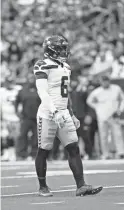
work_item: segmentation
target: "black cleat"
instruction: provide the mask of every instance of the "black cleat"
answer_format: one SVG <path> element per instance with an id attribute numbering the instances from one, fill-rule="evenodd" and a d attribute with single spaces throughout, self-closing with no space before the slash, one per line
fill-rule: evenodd
<path id="1" fill-rule="evenodd" d="M 76 190 L 76 196 L 80 196 L 93 195 L 98 193 L 104 188 L 102 186 L 96 187 L 90 186 L 92 185 L 85 185 L 87 184 L 84 185 Z"/>
<path id="2" fill-rule="evenodd" d="M 39 191 L 39 196 L 48 197 L 54 196 L 53 195 L 48 186 L 44 186 L 46 187 L 41 187 Z"/>

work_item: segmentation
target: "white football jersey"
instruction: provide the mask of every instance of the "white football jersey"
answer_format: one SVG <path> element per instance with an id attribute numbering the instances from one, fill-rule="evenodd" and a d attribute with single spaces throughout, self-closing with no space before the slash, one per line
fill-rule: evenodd
<path id="1" fill-rule="evenodd" d="M 42 61 L 37 61 L 34 67 L 34 73 L 36 77 L 40 79 L 40 73 L 43 72 L 44 74 L 44 78 L 47 78 L 48 84 L 48 93 L 51 98 L 51 99 L 57 110 L 63 110 L 67 109 L 68 101 L 68 89 L 70 82 L 70 77 L 71 71 L 70 66 L 66 63 L 62 63 L 56 62 L 52 60 L 47 58 Z M 46 102 L 41 102 L 38 112 L 41 117 L 49 118 L 47 117 L 50 115 L 49 110 L 46 104 Z"/>

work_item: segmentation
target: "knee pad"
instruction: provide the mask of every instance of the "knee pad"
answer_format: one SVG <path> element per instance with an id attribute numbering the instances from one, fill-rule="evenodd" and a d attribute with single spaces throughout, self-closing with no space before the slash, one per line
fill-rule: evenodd
<path id="1" fill-rule="evenodd" d="M 51 151 L 47 150 L 41 148 L 38 148 L 37 155 L 38 156 L 40 156 L 42 158 L 47 158 L 49 154 L 49 152 Z"/>
<path id="2" fill-rule="evenodd" d="M 79 155 L 79 147 L 77 142 L 73 143 L 72 143 L 66 146 L 66 148 L 70 157 L 76 157 L 74 156 Z"/>

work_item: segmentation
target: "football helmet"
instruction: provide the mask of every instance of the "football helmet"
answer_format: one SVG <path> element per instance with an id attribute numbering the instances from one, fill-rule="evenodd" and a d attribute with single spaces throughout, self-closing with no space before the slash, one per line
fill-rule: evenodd
<path id="1" fill-rule="evenodd" d="M 68 42 L 66 38 L 61 35 L 55 35 L 48 37 L 44 40 L 43 45 L 44 53 L 45 57 L 47 57 L 57 60 L 62 61 L 66 61 L 68 59 L 70 52 L 70 50 Z"/>

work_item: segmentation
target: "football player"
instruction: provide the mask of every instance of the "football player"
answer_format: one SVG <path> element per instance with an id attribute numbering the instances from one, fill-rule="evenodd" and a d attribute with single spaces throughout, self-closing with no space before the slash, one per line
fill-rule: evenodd
<path id="1" fill-rule="evenodd" d="M 57 135 L 61 142 L 67 150 L 68 154 L 68 160 L 70 168 L 72 172 L 77 185 L 76 196 L 81 196 L 95 194 L 99 193 L 102 189 L 102 187 L 92 187 L 91 185 L 87 185 L 84 180 L 83 169 L 81 158 L 79 153 L 78 140 L 76 129 L 78 129 L 80 125 L 79 122 L 73 114 L 72 110 L 68 102 L 68 88 L 70 81 L 70 77 L 71 71 L 70 67 L 67 63 L 70 53 L 69 46 L 68 42 L 66 38 L 60 35 L 56 35 L 46 38 L 43 44 L 44 54 L 44 59 L 37 61 L 34 67 L 34 72 L 36 79 L 36 85 L 39 96 L 42 102 L 39 107 L 37 115 L 38 137 L 38 150 L 35 163 L 37 175 L 39 182 L 40 187 L 39 191 L 39 195 L 44 196 L 51 196 L 53 195 L 46 183 L 46 175 L 47 165 L 46 160 L 48 156 L 49 152 L 52 148 L 54 139 L 56 135 Z"/>

